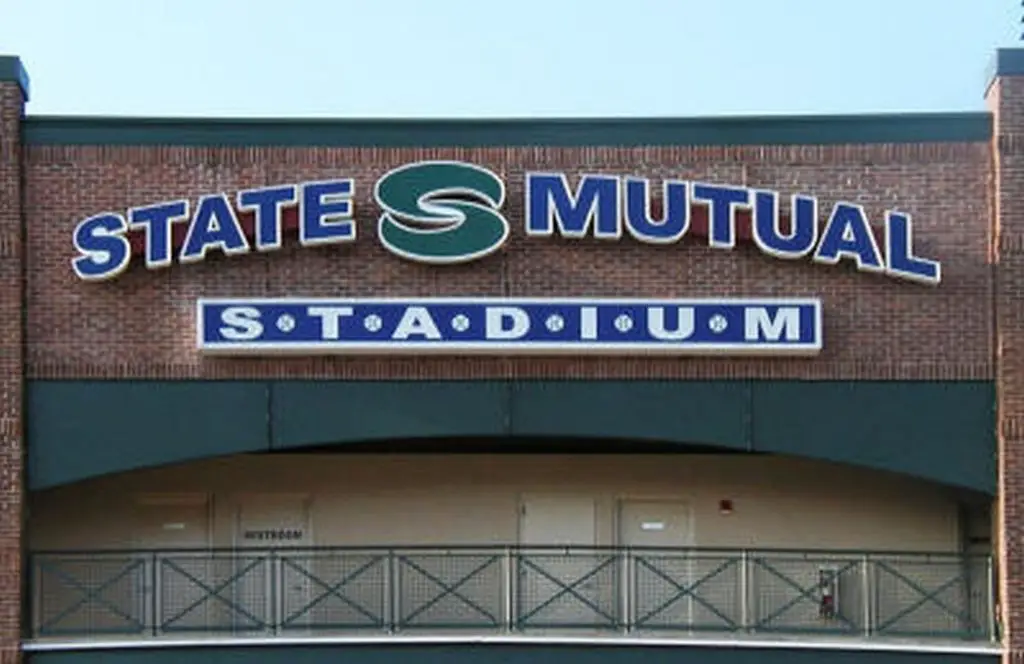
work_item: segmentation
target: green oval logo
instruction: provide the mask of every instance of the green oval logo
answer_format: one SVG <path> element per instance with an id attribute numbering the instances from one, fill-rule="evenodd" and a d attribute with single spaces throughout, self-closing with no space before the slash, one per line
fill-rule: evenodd
<path id="1" fill-rule="evenodd" d="M 488 255 L 501 247 L 509 236 L 510 225 L 499 211 L 505 200 L 505 188 L 503 180 L 490 170 L 471 164 L 447 161 L 429 161 L 408 164 L 388 172 L 378 180 L 374 192 L 375 199 L 384 211 L 379 220 L 378 235 L 383 245 L 396 255 L 415 261 L 439 264 L 467 262 Z"/>

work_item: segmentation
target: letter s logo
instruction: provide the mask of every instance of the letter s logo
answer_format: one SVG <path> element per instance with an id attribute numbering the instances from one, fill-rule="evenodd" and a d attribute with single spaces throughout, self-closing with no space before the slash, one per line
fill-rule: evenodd
<path id="1" fill-rule="evenodd" d="M 509 224 L 499 211 L 505 199 L 505 190 L 503 180 L 490 170 L 468 163 L 448 161 L 428 161 L 408 164 L 388 172 L 378 180 L 373 194 L 384 212 L 379 220 L 378 235 L 383 245 L 394 254 L 410 260 L 438 264 L 467 262 L 488 255 L 502 246 L 509 235 Z"/>

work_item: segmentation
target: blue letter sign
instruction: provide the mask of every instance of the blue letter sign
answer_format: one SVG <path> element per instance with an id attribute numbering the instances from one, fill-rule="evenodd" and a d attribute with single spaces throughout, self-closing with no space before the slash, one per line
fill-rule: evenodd
<path id="1" fill-rule="evenodd" d="M 197 303 L 197 344 L 200 351 L 225 355 L 292 353 L 311 354 L 475 353 L 492 354 L 612 354 L 616 353 L 810 355 L 822 349 L 822 306 L 818 299 L 708 299 L 680 300 L 544 298 L 258 299 L 200 299 Z"/>
<path id="2" fill-rule="evenodd" d="M 806 258 L 826 266 L 848 262 L 859 270 L 932 285 L 941 283 L 941 263 L 915 253 L 911 216 L 891 209 L 885 214 L 884 225 L 873 226 L 861 205 L 838 201 L 829 214 L 820 216 L 816 197 L 793 193 L 784 224 L 779 192 L 666 178 L 660 185 L 660 213 L 651 208 L 657 184 L 638 175 L 580 174 L 574 186 L 566 172 L 527 172 L 522 181 L 522 220 L 525 236 L 618 241 L 626 234 L 648 245 L 675 245 L 689 236 L 705 235 L 708 247 L 732 250 L 740 239 L 749 237 L 764 254 L 786 260 Z M 92 215 L 79 222 L 73 233 L 71 266 L 80 280 L 108 280 L 123 273 L 138 253 L 149 270 L 205 260 L 210 251 L 227 257 L 282 249 L 284 231 L 297 227 L 300 245 L 309 247 L 353 243 L 357 238 L 355 178 L 341 177 L 331 180 L 244 189 L 231 197 L 221 192 L 200 197 L 194 209 L 183 199 Z M 511 235 L 511 220 L 506 209 L 506 182 L 501 174 L 470 162 L 434 160 L 408 163 L 386 172 L 373 186 L 378 242 L 396 256 L 422 263 L 442 265 L 480 260 L 502 249 Z M 184 241 L 174 238 L 177 223 L 183 229 Z M 699 230 L 695 212 L 707 221 Z"/>

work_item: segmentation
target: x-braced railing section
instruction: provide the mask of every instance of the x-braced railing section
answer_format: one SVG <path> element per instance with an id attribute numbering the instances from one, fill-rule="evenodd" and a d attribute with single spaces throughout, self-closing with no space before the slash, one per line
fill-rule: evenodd
<path id="1" fill-rule="evenodd" d="M 619 557 L 613 554 L 566 553 L 515 554 L 517 608 L 514 626 L 518 629 L 542 627 L 578 627 L 619 628 L 622 624 L 617 588 L 619 583 Z"/>
<path id="2" fill-rule="evenodd" d="M 84 556 L 73 560 L 37 559 L 32 569 L 34 590 L 40 598 L 50 599 L 44 609 L 38 602 L 33 620 L 35 633 L 42 636 L 76 635 L 86 631 L 92 634 L 113 633 L 142 634 L 147 628 L 139 592 L 144 583 L 146 561 L 137 557 L 117 556 L 92 557 Z"/>
<path id="3" fill-rule="evenodd" d="M 504 624 L 503 559 L 502 554 L 489 554 L 454 556 L 442 553 L 424 555 L 404 554 L 395 556 L 396 584 L 394 629 L 422 628 L 499 628 Z"/>
<path id="4" fill-rule="evenodd" d="M 225 556 L 209 559 L 196 557 L 178 558 L 161 557 L 156 562 L 162 601 L 158 605 L 156 631 L 161 633 L 178 632 L 214 631 L 257 632 L 266 630 L 270 623 L 269 611 L 265 600 L 264 589 L 268 575 L 272 572 L 270 559 L 266 556 L 248 556 L 234 557 Z"/>
<path id="5" fill-rule="evenodd" d="M 282 597 L 279 628 L 284 629 L 382 629 L 388 625 L 386 596 L 389 559 L 388 553 L 371 553 L 360 555 L 339 555 L 335 553 L 287 556 L 280 558 Z"/>
<path id="6" fill-rule="evenodd" d="M 652 631 L 788 634 L 824 633 L 858 637 L 903 636 L 970 639 L 996 639 L 991 559 L 957 555 L 857 554 L 649 549 L 496 547 L 480 549 L 381 549 L 229 550 L 173 552 L 43 553 L 32 555 L 32 636 L 72 638 L 111 634 L 139 637 L 192 633 L 270 636 L 278 634 L 344 632 L 390 633 L 416 630 L 513 631 L 585 629 L 637 633 Z"/>
<path id="7" fill-rule="evenodd" d="M 927 635 L 934 630 L 933 623 L 937 618 L 944 630 L 968 638 L 984 637 L 987 631 L 984 615 L 971 611 L 971 595 L 978 592 L 976 585 L 985 584 L 986 569 L 975 561 L 964 564 L 948 564 L 939 569 L 902 569 L 889 562 L 879 560 L 874 566 L 877 584 L 890 594 L 899 596 L 901 601 L 888 603 L 876 609 L 877 615 L 875 629 L 878 633 L 905 636 Z"/>
<path id="8" fill-rule="evenodd" d="M 740 586 L 742 560 L 735 557 L 705 556 L 682 557 L 667 555 L 637 555 L 632 557 L 631 621 L 629 626 L 633 629 L 670 629 L 681 623 L 689 625 L 692 630 L 738 631 L 744 623 L 738 593 L 729 591 Z"/>
<path id="9" fill-rule="evenodd" d="M 856 582 L 861 562 L 857 560 L 830 559 L 804 560 L 774 560 L 761 556 L 752 556 L 750 560 L 749 577 L 752 583 L 751 590 L 756 599 L 751 612 L 750 631 L 768 632 L 773 631 L 801 631 L 857 634 L 863 628 L 859 621 L 863 615 L 850 609 L 860 604 L 855 595 L 860 589 Z M 855 601 L 848 601 L 852 595 Z"/>

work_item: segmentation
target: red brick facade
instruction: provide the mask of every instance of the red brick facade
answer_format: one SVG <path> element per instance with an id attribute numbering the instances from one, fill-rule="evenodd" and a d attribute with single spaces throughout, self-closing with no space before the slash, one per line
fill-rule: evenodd
<path id="1" fill-rule="evenodd" d="M 996 290 L 994 302 L 997 331 L 997 371 L 999 463 L 998 530 L 1000 537 L 1001 594 L 1003 598 L 1004 632 L 1011 662 L 1024 662 L 1024 450 L 1024 308 L 1021 296 L 1024 285 L 1024 203 L 1020 200 L 1024 189 L 1022 141 L 1024 129 L 1024 76 L 998 78 L 988 92 L 988 104 L 994 115 L 993 159 L 995 174 L 993 191 L 996 216 Z"/>
<path id="2" fill-rule="evenodd" d="M 23 92 L 19 85 L 0 82 L 0 317 L 0 435 L 0 663 L 19 661 L 22 586 L 21 543 L 23 516 L 23 438 L 22 405 L 24 367 L 23 347 L 24 313 L 23 291 L 24 243 L 22 204 L 24 197 L 21 158 L 21 121 L 24 105 Z"/>
<path id="3" fill-rule="evenodd" d="M 94 377 L 457 377 L 548 376 L 635 377 L 991 378 L 993 371 L 988 189 L 992 174 L 987 144 L 961 144 L 762 148 L 530 149 L 275 149 L 28 147 L 26 157 L 29 270 L 28 375 L 41 378 Z M 826 350 L 821 357 L 798 361 L 645 360 L 637 359 L 537 360 L 478 359 L 453 362 L 447 360 L 300 359 L 267 361 L 200 358 L 190 344 L 195 296 L 278 296 L 301 293 L 305 295 L 712 296 L 820 295 L 825 301 Z M 838 198 L 863 203 L 877 222 L 889 205 L 913 211 L 919 252 L 943 260 L 944 282 L 938 289 L 855 272 L 853 268 L 786 262 L 765 257 L 750 246 L 731 251 L 713 250 L 695 241 L 683 246 L 653 247 L 625 238 L 617 242 L 525 238 L 522 229 L 522 190 L 515 186 L 525 169 L 633 173 L 782 189 L 818 194 L 824 211 Z M 356 177 L 358 240 L 352 244 L 312 249 L 290 242 L 283 251 L 172 267 L 154 272 L 133 268 L 109 284 L 80 283 L 69 268 L 71 234 L 76 221 L 88 215 L 172 198 L 334 176 Z M 500 254 L 464 266 L 432 267 L 396 259 L 376 242 L 374 208 L 369 200 L 374 180 L 388 169 L 408 161 L 436 158 L 468 160 L 489 166 L 509 179 L 507 212 L 514 234 Z M 961 321 L 955 331 L 946 321 Z"/>
<path id="4" fill-rule="evenodd" d="M 381 378 L 586 377 L 886 379 L 997 379 L 999 384 L 1002 560 L 1005 632 L 1012 651 L 1024 662 L 1024 477 L 1024 324 L 1024 203 L 1015 196 L 1024 190 L 1024 79 L 997 81 L 990 94 L 996 118 L 995 142 L 802 146 L 596 148 L 241 148 L 19 145 L 22 96 L 18 84 L 0 84 L 0 362 L 4 368 L 0 398 L 0 663 L 15 652 L 19 635 L 22 444 L 21 389 L 23 378 L 209 378 L 290 377 Z M 194 303 L 197 296 L 279 296 L 296 295 L 695 296 L 821 296 L 825 309 L 825 349 L 819 357 L 804 359 L 344 359 L 202 359 L 194 349 Z M 838 199 L 863 204 L 876 224 L 888 208 L 913 214 L 917 253 L 942 261 L 943 284 L 931 287 L 804 261 L 788 262 L 767 258 L 748 245 L 729 251 L 710 249 L 693 240 L 681 246 L 652 247 L 626 237 L 617 242 L 525 238 L 522 228 L 522 172 L 530 169 L 636 174 L 769 188 L 818 196 L 824 212 Z M 304 249 L 291 237 L 283 250 L 148 271 L 136 265 L 114 281 L 84 284 L 70 270 L 72 228 L 85 216 L 159 201 L 343 175 L 356 177 L 358 241 L 347 245 Z M 437 158 L 469 160 L 492 168 L 510 182 L 506 209 L 514 234 L 500 253 L 463 266 L 435 267 L 402 261 L 376 243 L 372 183 L 385 171 L 404 162 Z"/>

